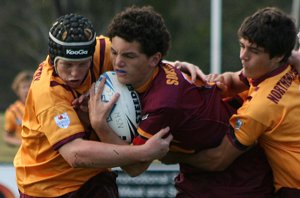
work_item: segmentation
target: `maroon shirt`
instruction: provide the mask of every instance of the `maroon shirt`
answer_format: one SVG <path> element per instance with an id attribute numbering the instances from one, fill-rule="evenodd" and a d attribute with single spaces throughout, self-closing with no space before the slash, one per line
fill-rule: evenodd
<path id="1" fill-rule="evenodd" d="M 175 150 L 186 153 L 194 153 L 206 149 L 218 146 L 226 134 L 231 135 L 230 130 L 229 119 L 235 111 L 229 104 L 223 101 L 219 90 L 216 86 L 202 87 L 189 83 L 181 72 L 170 65 L 162 64 L 159 68 L 152 81 L 146 84 L 143 91 L 139 93 L 142 107 L 142 119 L 139 125 L 139 135 L 133 141 L 134 144 L 143 144 L 150 137 L 156 133 L 162 128 L 168 126 L 174 138 L 171 144 L 171 150 Z M 265 197 L 271 196 L 273 189 L 273 184 L 271 170 L 261 149 L 257 148 L 255 151 L 245 153 L 242 157 L 238 158 L 229 168 L 221 172 L 203 172 L 188 165 L 180 164 L 180 174 L 176 180 L 176 186 L 179 191 L 184 194 L 192 194 L 196 196 L 200 194 L 204 197 L 207 196 L 245 197 L 262 195 Z"/>

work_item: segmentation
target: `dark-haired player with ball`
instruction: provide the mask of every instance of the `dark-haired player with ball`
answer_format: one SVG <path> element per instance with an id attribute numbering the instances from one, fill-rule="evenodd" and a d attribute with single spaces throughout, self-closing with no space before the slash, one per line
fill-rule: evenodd
<path id="1" fill-rule="evenodd" d="M 170 35 L 162 17 L 150 7 L 130 7 L 115 16 L 109 26 L 107 34 L 111 40 L 111 56 L 114 69 L 120 82 L 124 84 L 131 84 L 139 94 L 142 107 L 142 118 L 138 130 L 139 135 L 133 140 L 133 145 L 142 145 L 148 142 L 157 132 L 161 128 L 169 126 L 171 133 L 174 137 L 170 147 L 170 151 L 181 153 L 189 156 L 202 150 L 218 146 L 226 135 L 230 135 L 231 129 L 228 118 L 236 111 L 222 100 L 221 94 L 216 85 L 203 86 L 191 83 L 186 75 L 182 74 L 179 70 L 162 61 L 169 48 Z M 272 173 L 264 154 L 260 147 L 255 145 L 237 159 L 231 166 L 224 170 L 213 172 L 204 172 L 188 164 L 180 163 L 180 173 L 176 179 L 177 197 L 227 197 L 234 198 L 273 197 Z M 107 128 L 103 128 L 100 133 L 101 140 L 117 144 L 122 141 L 117 135 Z M 146 170 L 152 161 L 135 165 L 135 176 Z M 105 126 L 104 122 L 101 126 Z"/>
<path id="2" fill-rule="evenodd" d="M 143 146 L 116 145 L 100 142 L 94 132 L 99 133 L 99 127 L 97 123 L 97 118 L 101 117 L 98 111 L 89 111 L 91 119 L 91 126 L 79 119 L 79 113 L 72 107 L 72 102 L 81 95 L 87 92 L 102 72 L 111 69 L 110 58 L 110 41 L 105 37 L 101 36 L 97 37 L 90 21 L 81 15 L 69 14 L 58 18 L 49 31 L 49 56 L 39 66 L 35 73 L 26 101 L 22 132 L 22 143 L 14 161 L 14 165 L 16 169 L 17 184 L 21 197 L 27 198 L 34 197 L 70 197 L 74 198 L 91 197 L 113 198 L 118 196 L 118 191 L 115 180 L 117 176 L 108 168 L 151 160 L 161 157 L 169 150 L 169 144 L 172 137 L 162 138 L 167 135 L 168 129 L 163 129 L 147 144 Z M 109 103 L 102 103 L 101 110 L 109 109 L 117 97 Z"/>

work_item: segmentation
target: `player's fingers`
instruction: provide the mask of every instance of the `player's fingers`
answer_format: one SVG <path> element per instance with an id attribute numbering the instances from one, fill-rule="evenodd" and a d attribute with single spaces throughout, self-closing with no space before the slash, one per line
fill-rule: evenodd
<path id="1" fill-rule="evenodd" d="M 73 100 L 72 103 L 71 103 L 74 108 L 77 108 L 79 104 L 79 99 L 77 98 Z"/>
<path id="2" fill-rule="evenodd" d="M 166 126 L 168 127 L 163 128 L 157 133 L 154 135 L 158 137 L 156 138 L 164 138 L 168 136 L 169 135 L 170 127 Z"/>
<path id="3" fill-rule="evenodd" d="M 198 66 L 196 69 L 196 76 L 195 81 L 197 77 L 198 78 L 202 81 L 205 82 L 206 80 L 206 76 L 203 72 Z"/>
<path id="4" fill-rule="evenodd" d="M 218 81 L 217 83 L 216 81 L 216 86 L 220 89 L 221 89 L 222 92 L 225 93 L 227 92 L 228 88 L 224 83 Z"/>
<path id="5" fill-rule="evenodd" d="M 181 66 L 180 61 L 176 60 L 175 62 L 174 60 L 174 65 L 177 69 L 181 69 Z"/>
<path id="6" fill-rule="evenodd" d="M 166 141 L 169 145 L 172 140 L 173 140 L 173 136 L 170 132 L 167 137 L 164 138 L 165 142 Z"/>
<path id="7" fill-rule="evenodd" d="M 206 76 L 206 81 L 209 82 L 213 82 L 217 81 L 219 74 L 210 74 Z"/>
<path id="8" fill-rule="evenodd" d="M 95 90 L 95 85 L 93 86 L 94 93 L 96 96 L 95 95 L 95 100 L 97 101 L 101 100 L 101 95 L 103 91 L 106 79 L 107 78 L 103 77 L 97 86 Z M 92 97 L 92 95 L 89 96 Z"/>
<path id="9" fill-rule="evenodd" d="M 194 82 L 195 82 L 195 81 L 197 77 L 197 75 L 196 66 L 193 66 L 191 63 L 190 67 L 187 68 L 189 72 L 191 75 L 191 81 Z"/>
<path id="10" fill-rule="evenodd" d="M 89 94 L 90 98 L 93 98 L 95 94 L 95 83 L 93 83 L 89 91 Z"/>
<path id="11" fill-rule="evenodd" d="M 109 102 L 107 103 L 109 107 L 110 105 L 111 107 L 116 103 L 120 96 L 120 94 L 119 93 L 115 93 L 111 98 Z"/>

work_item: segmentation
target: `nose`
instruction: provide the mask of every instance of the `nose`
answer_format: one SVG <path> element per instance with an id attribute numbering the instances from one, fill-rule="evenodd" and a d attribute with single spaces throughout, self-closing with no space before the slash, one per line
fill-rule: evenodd
<path id="1" fill-rule="evenodd" d="M 245 48 L 241 48 L 240 51 L 240 58 L 241 60 L 245 60 L 245 61 L 249 59 L 247 51 Z"/>
<path id="2" fill-rule="evenodd" d="M 76 76 L 80 75 L 81 72 L 82 74 L 82 72 L 79 67 L 72 67 L 71 72 L 72 73 L 70 73 L 72 77 L 78 77 Z"/>
<path id="3" fill-rule="evenodd" d="M 119 67 L 121 67 L 125 66 L 125 62 L 124 61 L 120 55 L 117 55 L 115 58 L 115 65 Z"/>

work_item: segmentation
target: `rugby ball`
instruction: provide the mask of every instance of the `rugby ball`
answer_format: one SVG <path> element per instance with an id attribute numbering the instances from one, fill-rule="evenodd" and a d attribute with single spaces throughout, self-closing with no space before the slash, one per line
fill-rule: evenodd
<path id="1" fill-rule="evenodd" d="M 119 98 L 113 107 L 108 117 L 107 116 L 107 121 L 109 125 L 118 135 L 122 139 L 130 143 L 132 142 L 134 138 L 137 134 L 137 128 L 139 123 L 141 119 L 141 106 L 139 98 L 137 92 L 135 92 L 132 86 L 123 84 L 118 81 L 117 76 L 115 72 L 110 71 L 102 74 L 97 81 L 95 85 L 95 91 L 97 91 L 99 84 L 104 76 L 106 80 L 103 91 L 101 95 L 101 100 L 104 102 L 108 102 L 115 93 L 119 93 L 120 97 Z"/>

